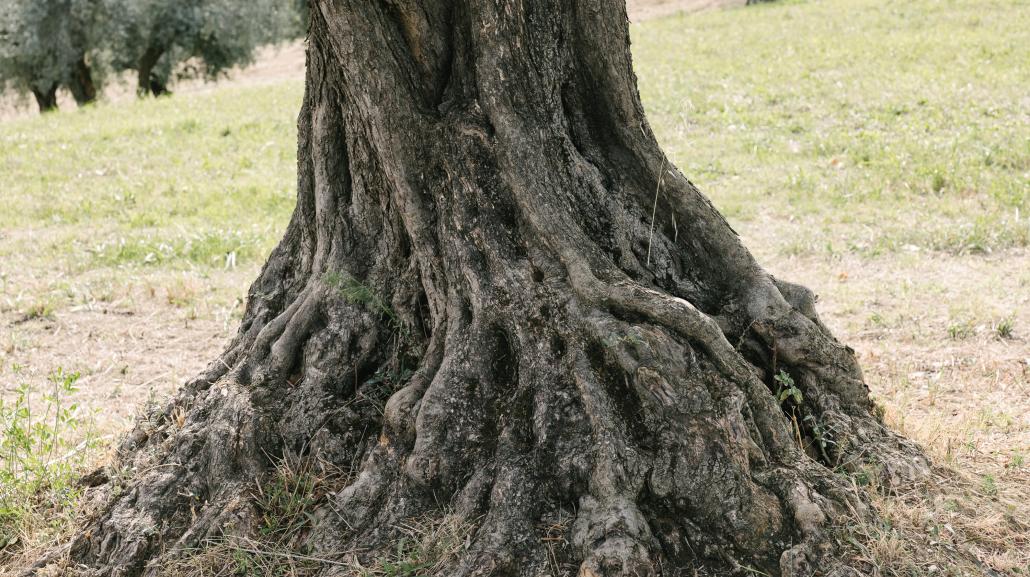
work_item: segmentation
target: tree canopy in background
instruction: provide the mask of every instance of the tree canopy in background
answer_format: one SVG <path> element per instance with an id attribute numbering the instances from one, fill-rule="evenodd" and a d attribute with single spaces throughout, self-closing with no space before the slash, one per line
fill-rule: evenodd
<path id="1" fill-rule="evenodd" d="M 101 64 L 104 52 L 100 49 L 110 37 L 113 23 L 106 11 L 112 3 L 105 0 L 0 0 L 0 89 L 33 94 L 42 111 L 56 108 L 56 93 L 59 86 L 67 85 L 79 103 L 92 101 L 96 96 L 95 82 L 107 67 Z"/>
<path id="2" fill-rule="evenodd" d="M 215 78 L 235 66 L 251 62 L 258 47 L 302 34 L 302 12 L 296 6 L 270 0 L 0 0 L 0 89 L 33 94 L 42 112 L 56 108 L 58 87 L 67 86 L 79 104 L 91 102 L 112 74 L 135 72 L 138 94 L 163 94 L 172 80 L 185 77 Z"/>
<path id="3" fill-rule="evenodd" d="M 280 40 L 295 31 L 296 14 L 275 0 L 115 0 L 124 12 L 115 40 L 114 61 L 117 70 L 136 70 L 138 77 L 138 90 L 141 95 L 149 92 L 161 94 L 174 74 L 214 78 L 234 66 L 251 62 L 257 47 Z"/>

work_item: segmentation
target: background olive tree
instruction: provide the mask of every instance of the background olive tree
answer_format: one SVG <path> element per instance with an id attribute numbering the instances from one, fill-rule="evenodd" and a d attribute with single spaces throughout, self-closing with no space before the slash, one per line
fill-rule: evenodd
<path id="1" fill-rule="evenodd" d="M 96 99 L 98 85 L 108 68 L 104 59 L 104 46 L 112 31 L 112 3 L 107 0 L 4 0 L 0 5 L 0 89 L 25 94 L 31 92 L 42 112 L 57 108 L 56 90 L 62 85 L 67 86 L 78 103 L 84 104 Z"/>
<path id="2" fill-rule="evenodd" d="M 190 77 L 217 78 L 233 67 L 249 63 L 260 46 L 296 36 L 303 32 L 303 10 L 298 3 L 282 3 L 271 0 L 1 0 L 0 5 L 0 89 L 21 94 L 33 94 L 42 112 L 57 108 L 57 90 L 66 86 L 80 105 L 94 101 L 108 80 L 117 74 L 135 74 L 138 94 L 142 95 L 166 93 L 170 81 Z"/>
<path id="3" fill-rule="evenodd" d="M 134 71 L 137 77 L 137 90 L 140 95 L 164 93 L 171 79 L 201 76 L 212 80 L 235 66 L 248 64 L 252 61 L 257 48 L 292 35 L 297 29 L 297 14 L 293 7 L 273 0 L 115 0 L 119 5 L 119 25 L 112 45 L 114 68 L 124 71 Z"/>

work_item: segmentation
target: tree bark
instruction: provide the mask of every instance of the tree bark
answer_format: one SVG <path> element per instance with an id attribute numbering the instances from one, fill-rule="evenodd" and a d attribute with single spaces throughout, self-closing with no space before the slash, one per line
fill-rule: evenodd
<path id="1" fill-rule="evenodd" d="M 47 88 L 43 90 L 33 87 L 32 92 L 41 113 L 46 113 L 58 110 L 57 95 L 58 84 L 54 83 Z"/>
<path id="2" fill-rule="evenodd" d="M 83 55 L 74 63 L 68 87 L 79 106 L 83 106 L 95 102 L 97 95 L 97 91 L 92 76 L 92 72 Z"/>
<path id="3" fill-rule="evenodd" d="M 137 95 L 142 98 L 148 95 L 159 96 L 167 92 L 166 84 L 162 80 L 155 77 L 153 72 L 154 68 L 161 57 L 164 53 L 164 48 L 157 46 L 149 46 L 140 59 L 137 67 L 138 72 Z"/>
<path id="4" fill-rule="evenodd" d="M 163 575 L 169 563 L 218 537 L 258 533 L 264 495 L 276 461 L 297 454 L 347 471 L 344 486 L 309 506 L 311 524 L 292 542 L 297 551 L 334 562 L 317 566 L 320 575 L 347 575 L 338 563 L 363 562 L 397 550 L 402 527 L 412 518 L 455 516 L 473 529 L 440 575 L 468 576 L 765 574 L 800 576 L 839 569 L 831 536 L 835 518 L 872 513 L 842 472 L 874 471 L 887 483 L 922 475 L 928 465 L 917 448 L 884 427 L 875 410 L 852 350 L 836 341 L 816 315 L 812 292 L 766 274 L 711 203 L 666 160 L 646 121 L 631 68 L 626 8 L 621 0 L 442 2 L 343 0 L 314 3 L 308 45 L 306 91 L 299 117 L 298 201 L 287 231 L 251 288 L 240 331 L 226 351 L 165 408 L 141 420 L 119 447 L 108 499 L 70 546 L 70 563 L 95 575 Z"/>

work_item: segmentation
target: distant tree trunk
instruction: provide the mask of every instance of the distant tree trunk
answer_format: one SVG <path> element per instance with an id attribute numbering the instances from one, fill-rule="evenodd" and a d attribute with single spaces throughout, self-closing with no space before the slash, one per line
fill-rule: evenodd
<path id="1" fill-rule="evenodd" d="M 49 87 L 42 90 L 35 87 L 32 88 L 32 93 L 35 98 L 41 113 L 47 113 L 58 109 L 57 96 L 57 92 L 59 85 L 53 82 Z"/>
<path id="2" fill-rule="evenodd" d="M 93 81 L 92 72 L 84 57 L 80 57 L 73 66 L 68 86 L 77 104 L 81 106 L 94 102 L 97 97 L 97 91 Z"/>
<path id="3" fill-rule="evenodd" d="M 150 89 L 151 93 L 154 97 L 170 94 L 167 84 L 167 80 L 154 73 L 152 73 L 150 81 Z"/>
<path id="4" fill-rule="evenodd" d="M 156 46 L 149 46 L 140 59 L 137 68 L 138 73 L 137 94 L 140 98 L 152 94 L 157 97 L 167 91 L 164 82 L 154 78 L 154 68 L 161 57 L 164 53 L 164 49 Z"/>
<path id="5" fill-rule="evenodd" d="M 344 488 L 306 502 L 304 530 L 291 533 L 291 548 L 318 562 L 318 575 L 350 575 L 336 564 L 393 555 L 409 519 L 454 516 L 474 528 L 440 576 L 628 576 L 759 574 L 800 576 L 841 571 L 830 529 L 837 518 L 872 515 L 851 481 L 836 472 L 872 467 L 888 482 L 926 472 L 920 450 L 888 430 L 877 417 L 853 351 L 836 341 L 817 316 L 812 292 L 765 273 L 714 206 L 665 158 L 644 117 L 631 64 L 626 7 L 618 0 L 422 1 L 345 0 L 313 4 L 304 101 L 299 118 L 298 201 L 285 235 L 252 286 L 239 333 L 225 352 L 163 409 L 141 420 L 119 448 L 108 499 L 71 544 L 68 562 L 102 576 L 166 575 L 168 566 L 221 537 L 261 535 L 276 460 L 297 454 L 348 472 Z"/>

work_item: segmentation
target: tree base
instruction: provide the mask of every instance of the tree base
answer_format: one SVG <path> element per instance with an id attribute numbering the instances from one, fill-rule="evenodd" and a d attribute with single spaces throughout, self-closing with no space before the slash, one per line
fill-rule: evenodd
<path id="1" fill-rule="evenodd" d="M 70 546 L 70 563 L 92 576 L 158 576 L 220 543 L 274 543 L 280 559 L 311 562 L 314 575 L 361 575 L 357 568 L 404 556 L 415 518 L 458 529 L 432 570 L 457 577 L 575 574 L 585 577 L 715 574 L 842 575 L 831 534 L 836 519 L 872 514 L 848 475 L 858 472 L 892 483 L 924 475 L 928 465 L 918 448 L 888 431 L 876 415 L 853 352 L 836 341 L 817 316 L 811 292 L 765 274 L 707 199 L 667 162 L 646 125 L 630 66 L 624 6 L 616 2 L 561 4 L 524 0 L 516 12 L 490 3 L 420 3 L 399 1 L 320 4 L 312 15 L 307 88 L 300 124 L 298 205 L 287 232 L 252 288 L 239 334 L 226 352 L 164 409 L 137 423 L 110 470 L 109 498 Z M 281 535 L 267 504 L 283 462 L 323 463 L 341 483 L 304 491 L 303 524 Z"/>
<path id="2" fill-rule="evenodd" d="M 444 559 L 433 559 L 445 575 L 633 575 L 744 574 L 757 570 L 773 575 L 841 574 L 831 534 L 835 520 L 872 515 L 848 473 L 878 474 L 886 484 L 919 477 L 926 465 L 918 450 L 885 429 L 873 416 L 823 411 L 821 440 L 798 414 L 812 405 L 778 403 L 777 391 L 712 328 L 707 340 L 678 338 L 674 332 L 638 319 L 629 322 L 596 310 L 542 341 L 515 349 L 506 332 L 475 323 L 446 334 L 464 344 L 446 347 L 430 342 L 413 374 L 389 362 L 357 372 L 349 384 L 318 376 L 320 365 L 300 350 L 321 351 L 334 341 L 340 348 L 371 356 L 384 339 L 367 336 L 384 323 L 372 307 L 332 299 L 337 286 L 318 280 L 246 344 L 246 326 L 236 346 L 161 411 L 141 420 L 119 449 L 120 459 L 109 469 L 109 501 L 70 548 L 70 558 L 91 576 L 172 575 L 171 569 L 196 568 L 199 553 L 235 543 L 226 550 L 273 557 L 265 565 L 302 567 L 311 575 L 360 575 L 359 568 L 403 562 L 405 533 L 415 523 L 445 519 L 465 537 Z M 292 498 L 303 504 L 303 519 L 284 538 L 269 542 L 282 513 L 269 504 L 268 492 L 284 489 L 283 461 L 321 464 L 317 482 L 295 484 Z M 308 311 L 331 308 L 347 323 L 313 323 Z M 311 332 L 317 324 L 362 328 L 321 338 Z M 303 374 L 284 368 L 305 356 Z M 296 357 L 280 346 L 296 342 Z M 547 376 L 557 371 L 571 373 L 564 380 Z M 588 345 L 573 353 L 574 338 Z M 236 356 L 237 348 L 259 353 Z"/>

